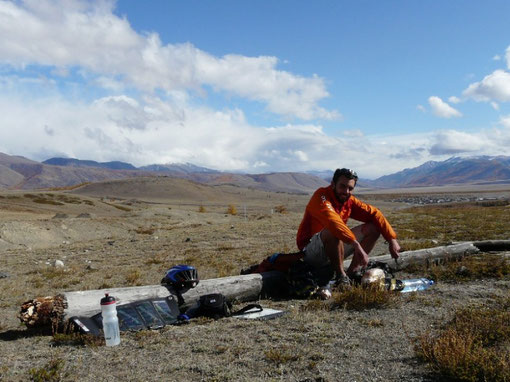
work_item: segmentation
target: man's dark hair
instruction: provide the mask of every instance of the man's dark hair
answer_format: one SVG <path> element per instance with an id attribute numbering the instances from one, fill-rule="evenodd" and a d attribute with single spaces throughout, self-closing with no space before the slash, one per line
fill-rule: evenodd
<path id="1" fill-rule="evenodd" d="M 356 184 L 357 183 L 358 177 L 356 172 L 352 170 L 345 168 L 341 168 L 343 169 L 336 169 L 336 170 L 333 176 L 332 183 L 335 185 L 341 175 L 349 179 L 354 179 Z"/>

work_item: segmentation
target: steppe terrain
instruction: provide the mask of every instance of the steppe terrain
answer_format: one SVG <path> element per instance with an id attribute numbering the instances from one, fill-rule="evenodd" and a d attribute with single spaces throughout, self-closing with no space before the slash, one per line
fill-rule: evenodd
<path id="1" fill-rule="evenodd" d="M 272 321 L 247 321 L 231 318 L 216 320 L 198 319 L 186 325 L 167 327 L 161 330 L 122 334 L 121 346 L 110 348 L 92 343 L 85 345 L 57 340 L 49 333 L 35 333 L 22 326 L 16 316 L 22 303 L 37 296 L 46 296 L 68 291 L 158 284 L 167 269 L 176 264 L 193 264 L 203 279 L 239 274 L 240 268 L 259 262 L 273 252 L 295 252 L 295 234 L 309 196 L 258 191 L 231 186 L 206 186 L 183 180 L 161 177 L 114 181 L 87 185 L 74 190 L 0 191 L 0 380 L 11 381 L 29 380 L 41 375 L 41 370 L 57 371 L 43 380 L 88 381 L 252 381 L 256 380 L 323 381 L 424 381 L 436 379 L 414 353 L 412 338 L 450 319 L 456 308 L 482 304 L 509 295 L 510 277 L 481 279 L 458 283 L 438 283 L 430 290 L 418 294 L 402 295 L 399 304 L 382 309 L 354 310 L 343 309 L 329 310 L 303 300 L 260 300 L 263 306 L 285 310 L 287 314 Z M 398 232 L 403 231 L 402 246 L 414 249 L 424 242 L 441 245 L 460 238 L 440 221 L 441 230 L 432 238 L 429 229 L 410 237 L 411 224 L 422 212 L 406 212 L 410 205 L 401 195 L 385 194 L 360 194 L 365 200 L 379 207 L 391 220 Z M 495 229 L 482 237 L 463 237 L 463 240 L 510 239 L 509 205 L 501 204 L 503 229 Z M 509 200 L 510 192 L 505 188 L 483 193 L 488 199 Z M 381 239 L 372 255 L 386 254 L 386 246 Z M 454 190 L 456 195 L 474 195 L 468 190 Z M 427 275 L 423 274 L 398 274 L 401 278 Z M 63 268 L 54 267 L 56 259 L 65 263 Z M 453 190 L 439 190 L 442 196 Z"/>

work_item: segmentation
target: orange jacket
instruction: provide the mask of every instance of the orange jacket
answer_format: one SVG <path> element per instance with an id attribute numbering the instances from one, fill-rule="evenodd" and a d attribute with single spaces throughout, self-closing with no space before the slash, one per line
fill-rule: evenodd
<path id="1" fill-rule="evenodd" d="M 363 202 L 351 195 L 349 199 L 343 204 L 339 202 L 331 185 L 327 187 L 319 188 L 312 196 L 307 206 L 302 220 L 297 233 L 297 246 L 301 250 L 307 245 L 314 234 L 326 228 L 336 237 L 342 241 L 347 243 L 351 243 L 356 239 L 353 233 L 346 224 L 350 216 L 356 220 L 364 222 L 371 222 L 376 225 L 384 238 L 388 240 L 396 238 L 396 234 L 389 223 L 380 211 L 376 208 Z"/>

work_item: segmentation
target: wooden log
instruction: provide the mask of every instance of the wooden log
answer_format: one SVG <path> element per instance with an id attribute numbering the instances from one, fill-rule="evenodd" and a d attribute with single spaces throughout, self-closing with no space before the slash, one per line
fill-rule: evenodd
<path id="1" fill-rule="evenodd" d="M 389 254 L 380 256 L 371 257 L 370 260 L 383 262 L 389 264 L 391 268 L 397 271 L 403 269 L 412 264 L 428 264 L 445 259 L 460 258 L 466 255 L 479 253 L 480 249 L 471 242 L 465 242 L 456 244 L 445 246 L 409 251 L 401 252 L 398 260 L 396 262 Z M 344 260 L 344 267 L 347 268 L 350 264 L 351 260 Z"/>
<path id="2" fill-rule="evenodd" d="M 100 312 L 100 301 L 107 292 L 116 298 L 118 305 L 128 304 L 137 301 L 156 298 L 165 298 L 174 293 L 172 290 L 160 285 L 145 286 L 66 292 L 52 298 L 46 297 L 43 304 L 39 298 L 24 303 L 18 316 L 27 326 L 32 327 L 63 323 L 73 316 L 92 316 Z M 274 288 L 282 278 L 282 274 L 278 272 L 269 272 L 262 274 L 253 274 L 204 280 L 200 281 L 198 285 L 182 294 L 185 301 L 183 308 L 189 307 L 196 302 L 201 295 L 213 293 L 222 293 L 230 302 L 235 300 L 240 302 L 257 300 L 264 290 Z"/>
<path id="3" fill-rule="evenodd" d="M 476 241 L 472 243 L 483 252 L 494 251 L 510 251 L 510 240 L 487 240 L 483 241 Z"/>

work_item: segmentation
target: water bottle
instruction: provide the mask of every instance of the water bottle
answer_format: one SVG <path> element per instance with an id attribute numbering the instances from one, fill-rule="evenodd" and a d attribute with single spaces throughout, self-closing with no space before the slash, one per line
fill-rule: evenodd
<path id="1" fill-rule="evenodd" d="M 102 320 L 104 336 L 106 342 L 106 346 L 117 346 L 120 342 L 120 336 L 119 323 L 117 315 L 116 306 L 116 301 L 114 297 L 106 293 L 104 298 L 101 299 L 101 306 Z"/>
<path id="2" fill-rule="evenodd" d="M 417 279 L 414 279 L 402 280 L 403 288 L 401 291 L 402 293 L 419 291 L 427 289 L 431 286 L 434 285 L 434 281 L 426 278 L 421 278 Z"/>

